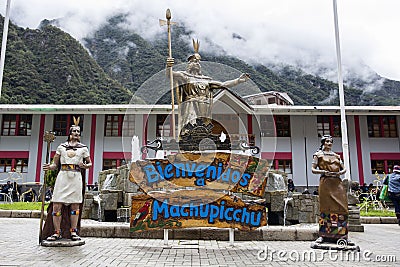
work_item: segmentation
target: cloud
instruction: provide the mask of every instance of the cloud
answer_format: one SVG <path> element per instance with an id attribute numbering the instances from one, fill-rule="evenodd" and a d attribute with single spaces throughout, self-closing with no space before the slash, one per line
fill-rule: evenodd
<path id="1" fill-rule="evenodd" d="M 322 75 L 335 81 L 336 56 L 335 47 L 332 1 L 310 0 L 284 0 L 280 1 L 268 0 L 242 1 L 238 0 L 169 1 L 168 5 L 162 1 L 121 0 L 109 1 L 105 0 L 65 1 L 43 0 L 11 0 L 11 20 L 22 27 L 36 28 L 42 19 L 61 19 L 61 28 L 79 40 L 92 33 L 109 18 L 122 12 L 128 14 L 126 24 L 121 26 L 134 30 L 149 40 L 166 29 L 158 26 L 158 18 L 165 19 L 165 9 L 170 8 L 172 12 L 172 20 L 185 25 L 195 32 L 195 37 L 201 41 L 203 50 L 214 49 L 207 40 L 219 45 L 229 54 L 240 58 L 250 63 L 259 62 L 270 65 L 289 64 L 301 67 L 311 73 Z M 400 23 L 400 17 L 397 13 L 400 8 L 400 1 L 392 0 L 381 1 L 377 0 L 364 1 L 360 0 L 344 1 L 338 0 L 338 7 L 342 56 L 342 62 L 349 71 L 355 71 L 364 77 L 371 76 L 371 69 L 386 77 L 400 80 L 400 38 L 397 33 L 397 28 Z M 0 10 L 4 16 L 5 2 Z M 321 69 L 327 69 L 324 74 Z M 238 35 L 242 38 L 233 38 Z"/>

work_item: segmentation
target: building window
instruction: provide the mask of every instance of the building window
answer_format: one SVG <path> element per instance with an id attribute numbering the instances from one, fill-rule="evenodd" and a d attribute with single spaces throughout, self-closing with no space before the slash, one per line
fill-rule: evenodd
<path id="1" fill-rule="evenodd" d="M 119 114 L 121 115 L 106 115 L 105 126 L 105 130 L 104 135 L 107 136 L 132 136 L 134 135 L 135 125 L 135 115 L 123 115 Z"/>
<path id="2" fill-rule="evenodd" d="M 318 136 L 321 137 L 325 135 L 330 135 L 334 137 L 340 137 L 341 135 L 340 116 L 317 116 L 317 126 Z"/>
<path id="3" fill-rule="evenodd" d="M 28 159 L 16 159 L 15 169 L 17 173 L 18 172 L 23 173 L 27 173 L 28 171 Z"/>
<path id="4" fill-rule="evenodd" d="M 275 117 L 276 133 L 277 137 L 289 137 L 291 136 L 290 127 L 290 116 L 286 115 L 280 115 Z"/>
<path id="5" fill-rule="evenodd" d="M 268 162 L 270 162 L 270 166 L 272 169 L 281 171 L 286 173 L 287 174 L 292 174 L 292 160 L 290 159 L 277 159 L 269 160 L 268 158 Z"/>
<path id="6" fill-rule="evenodd" d="M 172 133 L 170 125 L 171 123 L 170 124 L 171 117 L 167 114 L 157 114 L 157 129 L 156 136 L 159 137 L 168 137 L 172 136 Z"/>
<path id="7" fill-rule="evenodd" d="M 386 116 L 381 115 L 377 116 L 367 116 L 368 132 L 369 137 L 396 137 L 398 136 L 396 123 L 396 117 L 394 116 Z"/>
<path id="8" fill-rule="evenodd" d="M 292 160 L 277 160 L 277 163 L 278 167 L 276 169 L 280 171 L 284 172 L 288 174 L 291 174 L 292 172 Z"/>
<path id="9" fill-rule="evenodd" d="M 73 117 L 77 118 L 79 117 L 80 119 L 79 124 L 81 131 L 81 136 L 83 132 L 83 120 L 84 116 L 82 115 L 73 115 L 59 114 L 55 114 L 54 117 L 53 130 L 56 134 L 58 136 L 67 136 L 69 133 L 69 129 L 74 123 Z"/>
<path id="10" fill-rule="evenodd" d="M 17 172 L 23 173 L 27 173 L 28 169 L 28 159 L 0 159 L 0 173 L 5 173 L 14 171 Z"/>
<path id="11" fill-rule="evenodd" d="M 274 119 L 272 115 L 271 116 L 267 115 L 261 115 L 260 118 L 260 128 L 261 136 L 264 137 L 274 137 L 275 135 L 275 128 Z"/>
<path id="12" fill-rule="evenodd" d="M 392 172 L 394 164 L 395 165 L 400 165 L 400 160 L 371 160 L 371 168 L 372 174 L 378 173 L 379 174 L 384 174 L 382 173 L 388 174 Z"/>
<path id="13" fill-rule="evenodd" d="M 118 168 L 117 167 L 117 159 L 103 159 L 103 170 L 114 169 Z"/>
<path id="14" fill-rule="evenodd" d="M 106 115 L 105 127 L 105 131 L 104 135 L 107 136 L 121 136 L 122 117 L 124 115 Z"/>
<path id="15" fill-rule="evenodd" d="M 30 136 L 31 134 L 32 116 L 31 114 L 23 114 L 19 115 L 13 114 L 4 114 L 3 116 L 2 129 L 2 135 L 7 136 Z"/>
<path id="16" fill-rule="evenodd" d="M 125 159 L 103 159 L 103 169 L 101 170 L 115 169 L 120 166 L 123 165 L 127 164 L 126 163 Z"/>
<path id="17" fill-rule="evenodd" d="M 124 117 L 122 127 L 122 136 L 128 136 L 130 137 L 135 135 L 135 115 L 131 114 L 125 114 Z"/>
<path id="18" fill-rule="evenodd" d="M 0 159 L 0 173 L 4 173 L 11 172 L 12 168 L 12 159 Z"/>

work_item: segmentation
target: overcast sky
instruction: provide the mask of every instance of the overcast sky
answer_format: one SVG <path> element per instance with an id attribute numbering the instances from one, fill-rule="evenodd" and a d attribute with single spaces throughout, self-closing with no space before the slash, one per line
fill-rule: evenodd
<path id="1" fill-rule="evenodd" d="M 11 21 L 22 27 L 36 28 L 42 19 L 62 19 L 62 29 L 78 39 L 82 38 L 96 30 L 107 18 L 122 12 L 129 12 L 127 27 L 131 28 L 148 38 L 153 38 L 155 34 L 167 30 L 158 26 L 158 18 L 165 18 L 165 10 L 170 7 L 173 20 L 184 24 L 194 31 L 194 37 L 199 39 L 201 43 L 200 51 L 210 49 L 205 40 L 209 39 L 221 46 L 230 54 L 250 62 L 261 62 L 267 64 L 275 64 L 286 63 L 303 67 L 310 72 L 316 72 L 319 67 L 336 67 L 336 62 L 332 0 L 261 0 L 249 1 L 237 0 L 167 1 L 158 1 L 124 0 L 11 0 Z M 400 80 L 400 0 L 338 0 L 339 23 L 342 53 L 342 60 L 347 70 L 356 70 L 359 75 L 370 75 L 360 65 L 365 64 L 384 77 Z M 1 1 L 0 13 L 4 16 L 7 0 Z M 326 76 L 335 77 L 337 73 L 333 72 Z M 243 39 L 232 38 L 233 34 Z"/>

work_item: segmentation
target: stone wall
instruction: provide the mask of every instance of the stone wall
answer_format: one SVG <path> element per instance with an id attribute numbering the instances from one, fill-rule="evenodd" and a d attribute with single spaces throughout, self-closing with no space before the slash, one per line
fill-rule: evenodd
<path id="1" fill-rule="evenodd" d="M 112 169 L 100 172 L 98 177 L 100 191 L 90 191 L 86 193 L 83 211 L 82 218 L 86 218 L 103 221 L 106 219 L 107 212 L 114 212 L 117 220 L 126 221 L 126 208 L 131 206 L 131 199 L 133 195 L 141 194 L 137 184 L 130 182 L 129 177 L 129 165 L 123 165 L 116 169 Z M 304 195 L 296 193 L 288 198 L 287 185 L 287 177 L 285 173 L 278 171 L 270 171 L 268 177 L 266 191 L 264 196 L 267 204 L 269 216 L 275 216 L 277 223 L 283 225 L 283 221 L 285 204 L 285 200 L 287 201 L 286 224 L 295 223 L 315 223 L 319 212 L 319 200 L 318 196 L 308 195 Z"/>
<path id="2" fill-rule="evenodd" d="M 288 198 L 286 217 L 286 220 L 290 222 L 307 223 L 317 223 L 319 216 L 319 195 L 303 194 L 294 194 Z"/>
<path id="3" fill-rule="evenodd" d="M 268 209 L 269 221 L 273 224 L 277 224 L 284 225 L 285 214 L 286 218 L 285 225 L 299 223 L 315 223 L 319 215 L 319 197 L 314 195 L 295 193 L 288 193 L 287 188 L 287 175 L 283 172 L 274 170 L 269 172 L 266 191 L 264 196 L 267 204 Z M 286 214 L 285 213 L 285 201 L 286 203 Z"/>
<path id="4" fill-rule="evenodd" d="M 140 194 L 138 185 L 129 181 L 129 165 L 124 165 L 114 169 L 106 170 L 99 173 L 99 191 L 90 191 L 85 194 L 84 209 L 83 207 L 82 218 L 103 221 L 107 218 L 107 213 L 111 212 L 117 216 L 122 213 L 118 209 L 123 209 L 126 214 L 126 207 L 131 207 L 131 198 L 133 195 Z"/>

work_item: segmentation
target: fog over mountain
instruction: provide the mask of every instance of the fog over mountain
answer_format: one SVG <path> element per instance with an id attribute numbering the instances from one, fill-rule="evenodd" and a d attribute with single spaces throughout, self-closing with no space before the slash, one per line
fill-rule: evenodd
<path id="1" fill-rule="evenodd" d="M 29 1 L 13 0 L 11 7 L 11 21 L 23 27 L 36 28 L 43 19 L 56 19 L 59 27 L 79 40 L 85 45 L 84 39 L 91 36 L 107 23 L 108 19 L 119 14 L 125 14 L 125 21 L 118 26 L 137 33 L 146 40 L 151 41 L 166 33 L 166 28 L 158 26 L 158 18 L 165 19 L 165 9 L 170 8 L 172 12 L 172 20 L 189 30 L 192 34 L 186 38 L 172 41 L 186 42 L 191 47 L 191 37 L 201 40 L 201 51 L 211 52 L 217 55 L 226 55 L 236 57 L 252 65 L 262 64 L 280 74 L 288 65 L 337 83 L 337 69 L 334 34 L 332 1 L 309 0 L 257 1 L 168 1 L 168 3 L 133 0 L 120 0 L 108 1 L 104 0 L 68 1 L 34 0 Z M 400 38 L 396 33 L 400 20 L 398 13 L 400 9 L 400 1 L 382 1 L 374 0 L 368 1 L 354 0 L 352 1 L 338 1 L 338 6 L 343 68 L 343 74 L 346 84 L 370 92 L 381 89 L 386 78 L 400 80 L 400 50 L 398 46 Z M 5 7 L 1 6 L 0 11 L 4 15 Z"/>

